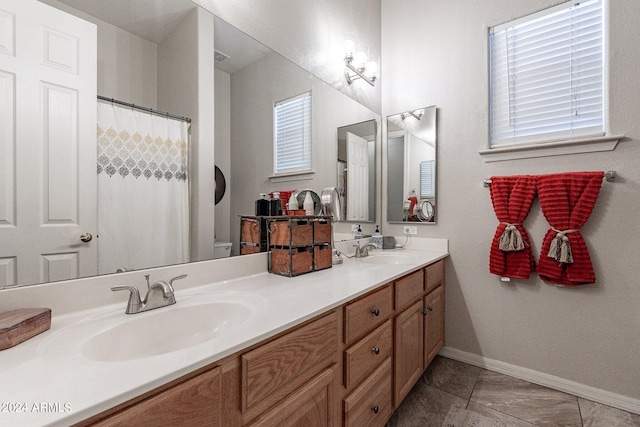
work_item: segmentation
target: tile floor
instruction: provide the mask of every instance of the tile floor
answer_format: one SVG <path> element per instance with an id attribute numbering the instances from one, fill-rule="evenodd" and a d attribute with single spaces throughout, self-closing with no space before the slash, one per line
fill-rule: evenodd
<path id="1" fill-rule="evenodd" d="M 490 371 L 447 358 L 437 356 L 424 374 L 388 422 L 386 427 L 441 427 L 453 405 L 473 412 L 473 416 L 481 418 L 483 422 L 456 424 L 455 427 L 476 426 L 509 426 L 518 427 L 545 426 L 624 427 L 631 426 L 640 427 L 640 416 L 508 376 Z"/>

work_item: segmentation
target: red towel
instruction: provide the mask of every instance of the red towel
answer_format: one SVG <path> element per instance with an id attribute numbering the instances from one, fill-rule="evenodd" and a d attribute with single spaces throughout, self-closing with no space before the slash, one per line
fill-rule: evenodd
<path id="1" fill-rule="evenodd" d="M 582 236 L 578 230 L 583 226 L 590 216 L 599 194 L 604 172 L 579 172 L 543 175 L 537 177 L 537 185 L 538 195 L 543 213 L 552 228 L 548 230 L 544 238 L 538 264 L 537 271 L 542 279 L 553 283 L 570 286 L 595 283 L 595 276 L 588 249 Z M 561 250 L 564 251 L 563 257 L 554 258 L 555 253 L 559 254 Z M 570 262 L 564 262 L 568 258 Z"/>
<path id="2" fill-rule="evenodd" d="M 530 209 L 536 192 L 536 180 L 534 176 L 522 175 L 524 176 L 495 177 L 491 178 L 490 192 L 493 205 L 497 218 L 500 222 L 496 230 L 490 250 L 490 273 L 506 277 L 528 279 L 535 266 L 529 236 L 522 224 Z M 504 235 L 508 238 L 508 234 L 512 233 L 514 229 L 518 231 L 521 237 L 523 245 L 522 249 L 516 250 L 512 249 L 507 251 L 500 249 L 500 242 Z"/>

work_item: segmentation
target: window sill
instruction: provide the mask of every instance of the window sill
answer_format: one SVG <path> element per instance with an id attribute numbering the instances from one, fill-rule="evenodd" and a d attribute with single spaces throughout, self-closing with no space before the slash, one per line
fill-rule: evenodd
<path id="1" fill-rule="evenodd" d="M 293 181 L 302 180 L 308 180 L 312 179 L 316 171 L 311 171 L 286 173 L 282 174 L 272 175 L 268 177 L 269 181 L 276 183 L 281 182 Z"/>
<path id="2" fill-rule="evenodd" d="M 613 151 L 618 143 L 625 135 L 616 135 L 614 136 L 609 136 L 567 141 L 560 141 L 541 144 L 492 148 L 479 151 L 485 163 L 520 159 L 546 157 L 560 155 L 586 153 L 608 151 Z"/>

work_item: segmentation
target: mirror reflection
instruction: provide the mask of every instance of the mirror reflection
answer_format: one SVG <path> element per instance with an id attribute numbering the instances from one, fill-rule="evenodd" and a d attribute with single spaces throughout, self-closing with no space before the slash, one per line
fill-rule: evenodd
<path id="1" fill-rule="evenodd" d="M 436 106 L 431 106 L 392 115 L 387 117 L 387 216 L 388 222 L 410 222 L 432 224 L 436 223 L 436 137 Z"/>
<path id="2" fill-rule="evenodd" d="M 342 210 L 341 216 L 345 221 L 360 222 L 372 222 L 375 218 L 375 211 L 376 193 L 375 189 L 376 169 L 376 124 L 375 119 L 350 125 L 338 128 L 337 186 Z"/>
<path id="3" fill-rule="evenodd" d="M 111 2 L 106 6 L 103 0 L 43 0 L 43 2 L 98 25 L 97 62 L 97 94 L 192 118 L 188 176 L 190 180 L 189 219 L 168 226 L 190 234 L 189 241 L 178 250 L 188 253 L 188 261 L 210 260 L 218 255 L 213 252 L 237 254 L 239 246 L 239 215 L 253 214 L 255 201 L 259 193 L 286 190 L 312 189 L 319 195 L 323 188 L 337 186 L 335 163 L 337 158 L 336 129 L 355 123 L 378 120 L 380 116 L 238 30 L 187 0 L 158 3 L 158 7 L 149 9 L 145 1 Z M 11 262 L 15 257 L 0 252 L 0 287 L 37 283 L 116 272 L 119 268 L 147 268 L 170 264 L 176 261 L 154 261 L 147 265 L 133 265 L 118 258 L 102 271 L 97 268 L 102 262 L 98 243 L 107 236 L 99 234 L 94 227 L 66 227 L 63 236 L 70 244 L 71 249 L 48 254 L 49 268 L 33 267 L 37 276 L 23 280 L 14 272 Z M 273 103 L 310 90 L 313 96 L 312 113 L 312 172 L 306 176 L 273 178 Z M 79 248 L 91 248 L 97 255 L 89 269 L 74 268 L 76 256 L 66 256 Z M 195 48 L 202 33 L 215 40 L 214 52 L 208 52 L 206 58 L 197 57 L 203 53 Z M 126 240 L 145 244 L 146 236 L 137 233 L 134 224 L 127 224 Z M 126 211 L 135 208 L 141 201 L 135 199 L 117 208 Z M 37 247 L 30 236 L 11 235 L 13 240 L 30 242 L 30 246 Z M 92 241 L 84 242 L 81 233 L 92 230 Z M 85 162 L 94 173 L 94 185 L 96 160 Z M 84 183 L 91 195 L 96 196 L 95 188 Z M 216 183 L 224 182 L 225 192 L 219 192 Z M 112 207 L 119 203 L 120 197 L 109 201 Z M 90 125 L 95 135 L 95 114 Z M 67 263 L 62 269 L 55 266 L 58 262 Z M 375 208 L 367 214 L 372 222 Z M 380 136 L 376 134 L 376 145 L 380 147 Z M 203 86 L 209 88 L 210 93 L 202 93 Z M 159 248 L 174 242 L 160 242 Z M 63 193 L 66 187 L 60 185 L 58 193 Z M 203 23 L 212 33 L 203 32 Z M 215 117 L 215 126 L 211 126 L 210 117 Z M 204 86 L 200 80 L 212 78 Z M 375 195 L 375 185 L 368 189 Z M 117 171 L 113 176 L 122 178 Z"/>

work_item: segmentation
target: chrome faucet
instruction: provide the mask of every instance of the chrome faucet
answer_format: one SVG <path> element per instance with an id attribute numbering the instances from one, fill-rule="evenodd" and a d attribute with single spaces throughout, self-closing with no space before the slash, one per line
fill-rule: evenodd
<path id="1" fill-rule="evenodd" d="M 187 278 L 186 274 L 172 278 L 168 281 L 158 281 L 151 284 L 149 280 L 150 275 L 145 275 L 148 288 L 145 298 L 141 300 L 138 288 L 134 286 L 116 286 L 111 288 L 112 291 L 126 290 L 130 292 L 129 298 L 126 310 L 126 314 L 135 314 L 157 308 L 168 306 L 176 303 L 173 285 L 173 281 Z"/>
<path id="2" fill-rule="evenodd" d="M 372 243 L 367 243 L 361 247 L 356 244 L 352 245 L 356 248 L 355 251 L 355 257 L 358 258 L 370 256 L 368 252 L 369 248 L 374 248 L 375 250 L 376 246 Z"/>

